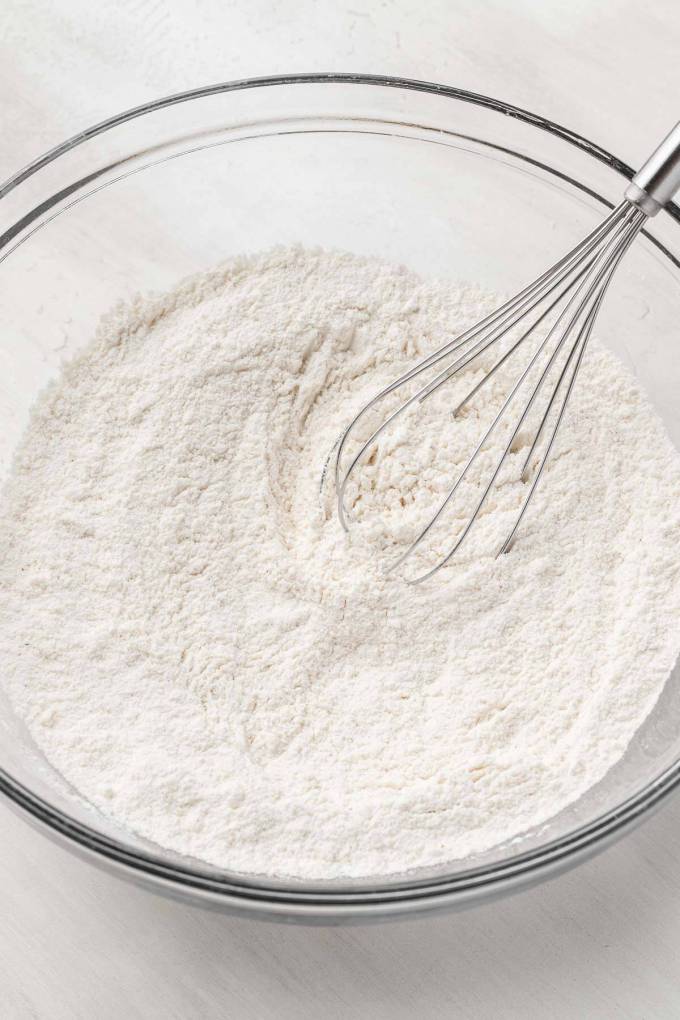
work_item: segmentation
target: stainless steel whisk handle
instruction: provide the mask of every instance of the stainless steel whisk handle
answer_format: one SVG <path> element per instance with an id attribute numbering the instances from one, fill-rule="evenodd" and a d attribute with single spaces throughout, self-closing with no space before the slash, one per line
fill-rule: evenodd
<path id="1" fill-rule="evenodd" d="M 680 121 L 670 132 L 635 175 L 625 191 L 625 198 L 649 217 L 655 216 L 673 197 L 680 188 Z"/>

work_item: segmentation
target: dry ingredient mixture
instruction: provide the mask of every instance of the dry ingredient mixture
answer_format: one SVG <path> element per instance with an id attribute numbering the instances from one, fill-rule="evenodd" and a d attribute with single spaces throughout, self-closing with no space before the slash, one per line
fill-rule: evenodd
<path id="1" fill-rule="evenodd" d="M 0 653 L 10 696 L 48 759 L 94 806 L 156 843 L 228 868 L 309 878 L 379 874 L 452 860 L 485 849 L 549 818 L 593 784 L 616 762 L 656 699 L 680 648 L 680 459 L 636 382 L 613 356 L 593 343 L 548 470 L 511 555 L 493 558 L 525 491 L 521 481 L 507 481 L 456 558 L 434 582 L 412 588 L 381 570 L 380 555 L 400 533 L 411 534 L 461 464 L 476 419 L 508 380 L 501 377 L 479 395 L 478 409 L 447 425 L 435 401 L 422 406 L 422 429 L 396 428 L 348 494 L 357 520 L 348 538 L 338 526 L 332 492 L 319 496 L 319 479 L 329 450 L 350 416 L 383 383 L 490 310 L 496 300 L 475 288 L 421 280 L 402 268 L 342 253 L 288 249 L 231 261 L 161 297 L 143 298 L 106 316 L 92 345 L 70 363 L 37 403 L 1 503 Z"/>

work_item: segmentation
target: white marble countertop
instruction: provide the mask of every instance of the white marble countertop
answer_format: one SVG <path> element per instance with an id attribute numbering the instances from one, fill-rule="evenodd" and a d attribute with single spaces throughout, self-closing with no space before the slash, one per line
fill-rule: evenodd
<path id="1" fill-rule="evenodd" d="M 548 884 L 461 914 L 362 928 L 298 928 L 235 919 L 169 902 L 103 874 L 58 848 L 0 804 L 0 1015 L 8 1020 L 136 1020 L 370 1018 L 590 1018 L 674 1018 L 680 1015 L 680 799 L 676 797 L 649 821 L 599 857 Z M 120 0 L 116 5 L 91 5 L 84 0 L 5 0 L 0 11 L 0 112 L 3 124 L 0 179 L 50 145 L 97 119 L 156 96 L 213 81 L 294 70 L 340 70 L 395 74 L 456 84 L 528 107 L 583 133 L 634 164 L 680 115 L 680 5 L 671 0 L 636 6 L 626 0 L 483 0 L 477 4 L 456 0 L 195 0 Z"/>

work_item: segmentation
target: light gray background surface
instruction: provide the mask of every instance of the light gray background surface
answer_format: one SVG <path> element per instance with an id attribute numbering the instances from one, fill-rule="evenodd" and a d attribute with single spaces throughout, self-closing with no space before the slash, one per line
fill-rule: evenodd
<path id="1" fill-rule="evenodd" d="M 242 921 L 167 902 L 96 871 L 53 845 L 0 804 L 0 1015 L 3 1020 L 144 1020 L 360 1018 L 523 1018 L 677 1018 L 680 1014 L 680 798 L 675 798 L 657 816 L 598 858 L 550 884 L 465 913 L 405 923 L 348 929 L 305 929 Z M 114 4 L 4 0 L 0 8 L 0 179 L 79 128 L 128 106 L 168 93 L 218 80 L 294 70 L 340 70 L 395 74 L 456 84 L 522 105 L 570 126 L 635 164 L 680 115 L 680 4 L 675 0 L 634 3 L 629 0 L 337 0 L 121 0 Z"/>

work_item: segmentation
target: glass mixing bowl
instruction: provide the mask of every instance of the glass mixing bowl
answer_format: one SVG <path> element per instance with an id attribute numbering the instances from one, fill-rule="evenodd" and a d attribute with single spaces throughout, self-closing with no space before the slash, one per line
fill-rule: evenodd
<path id="1" fill-rule="evenodd" d="M 36 395 L 67 357 L 91 337 L 98 318 L 111 304 L 140 290 L 168 288 L 184 275 L 206 269 L 230 254 L 293 243 L 339 247 L 405 263 L 421 273 L 477 281 L 494 291 L 514 292 L 587 233 L 620 197 L 632 170 L 599 147 L 540 117 L 489 98 L 434 84 L 357 75 L 293 75 L 229 83 L 177 95 L 128 111 L 83 132 L 34 161 L 0 188 L 0 454 L 5 471 Z M 356 881 L 312 883 L 225 872 L 168 851 L 121 829 L 81 800 L 47 764 L 6 702 L 0 702 L 0 789 L 12 804 L 44 831 L 101 866 L 166 893 L 251 916 L 322 922 L 379 918 L 466 904 L 542 879 L 590 855 L 652 810 L 680 780 L 680 685 L 677 667 L 659 702 L 622 759 L 595 788 L 543 826 L 489 852 L 425 871 Z M 680 210 L 673 206 L 648 224 L 617 273 L 596 328 L 600 339 L 618 352 L 641 380 L 676 444 L 680 444 L 680 343 Z"/>

